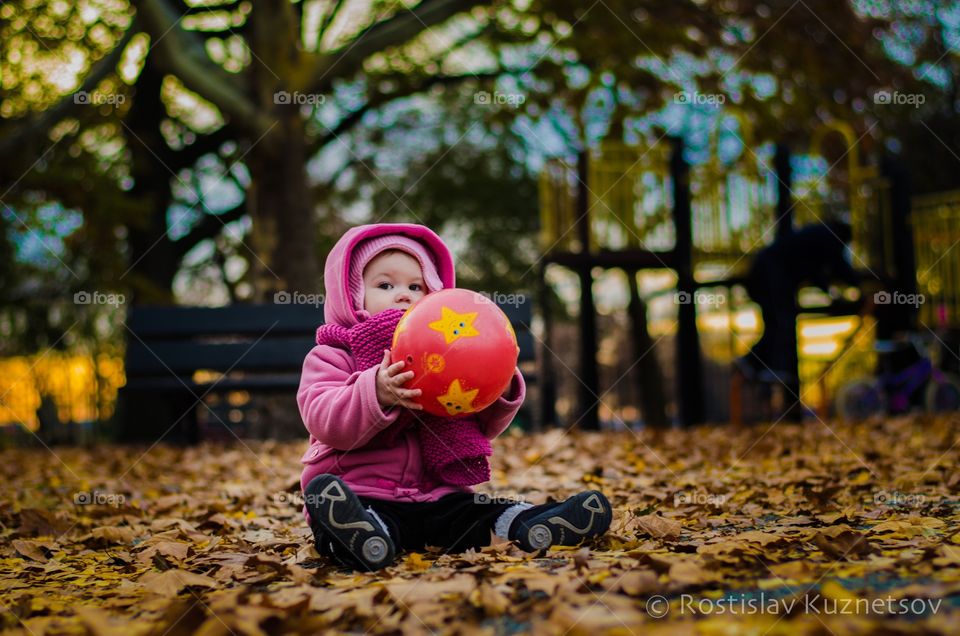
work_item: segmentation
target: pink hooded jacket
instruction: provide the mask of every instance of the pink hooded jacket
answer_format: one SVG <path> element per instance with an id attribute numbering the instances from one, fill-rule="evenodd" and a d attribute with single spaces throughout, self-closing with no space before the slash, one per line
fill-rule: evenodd
<path id="1" fill-rule="evenodd" d="M 319 344 L 305 358 L 297 399 L 302 419 L 310 434 L 309 447 L 302 457 L 301 488 L 305 487 L 315 476 L 325 473 L 337 474 L 357 495 L 380 499 L 413 502 L 434 501 L 451 492 L 472 492 L 472 488 L 437 483 L 430 478 L 422 464 L 417 432 L 411 428 L 400 434 L 392 445 L 384 444 L 386 437 L 378 435 L 396 421 L 402 406 L 383 410 L 376 397 L 377 366 L 358 372 L 356 362 L 347 350 Z M 361 240 L 385 234 L 402 234 L 418 240 L 434 255 L 439 275 L 445 288 L 456 286 L 452 254 L 438 235 L 425 226 L 413 224 L 376 224 L 353 227 L 344 234 L 328 255 L 324 271 L 325 291 L 324 317 L 326 323 L 350 327 L 361 321 L 349 290 L 349 267 L 351 252 Z M 483 433 L 491 441 L 507 428 L 522 404 L 525 396 L 525 383 L 517 368 L 506 394 L 475 415 Z"/>

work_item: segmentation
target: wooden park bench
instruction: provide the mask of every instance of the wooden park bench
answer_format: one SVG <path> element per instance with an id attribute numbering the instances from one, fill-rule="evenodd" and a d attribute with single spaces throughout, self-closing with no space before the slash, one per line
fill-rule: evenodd
<path id="1" fill-rule="evenodd" d="M 304 359 L 314 345 L 315 329 L 323 323 L 323 306 L 296 304 L 247 304 L 215 308 L 197 307 L 131 307 L 127 322 L 126 383 L 120 392 L 116 417 L 117 437 L 122 441 L 155 441 L 159 439 L 181 443 L 194 443 L 202 439 L 243 437 L 251 434 L 251 397 L 278 396 L 284 406 L 289 398 L 289 407 L 282 416 L 283 422 L 263 422 L 257 436 L 286 437 L 304 434 L 295 401 Z M 520 366 L 528 383 L 533 383 L 534 341 L 530 331 L 531 307 L 529 302 L 500 306 L 512 322 L 520 348 Z M 522 426 L 528 427 L 533 410 L 527 405 L 518 416 Z"/>

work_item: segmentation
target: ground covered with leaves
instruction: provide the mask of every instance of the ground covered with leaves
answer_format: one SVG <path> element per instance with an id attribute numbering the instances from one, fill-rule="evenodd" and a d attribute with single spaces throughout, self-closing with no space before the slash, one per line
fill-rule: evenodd
<path id="1" fill-rule="evenodd" d="M 497 440 L 493 480 L 481 490 L 500 496 L 516 495 L 537 503 L 588 488 L 602 488 L 616 508 L 611 531 L 587 545 L 530 555 L 505 542 L 474 553 L 445 554 L 440 550 L 402 554 L 395 565 L 378 573 L 354 573 L 329 563 L 315 552 L 300 510 L 298 459 L 306 444 L 242 443 L 181 449 L 164 446 L 4 450 L 0 459 L 5 487 L 0 502 L 2 634 L 200 634 L 433 633 L 546 634 L 655 633 L 942 633 L 960 624 L 960 515 L 957 418 L 914 417 L 848 425 L 822 423 L 641 432 L 510 434 Z"/>

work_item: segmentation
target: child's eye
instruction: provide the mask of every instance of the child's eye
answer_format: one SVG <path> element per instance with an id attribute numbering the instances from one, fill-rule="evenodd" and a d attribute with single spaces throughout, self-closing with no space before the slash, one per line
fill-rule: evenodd
<path id="1" fill-rule="evenodd" d="M 382 283 L 378 284 L 378 288 L 382 289 L 386 289 L 391 286 L 391 284 L 387 282 L 380 282 Z"/>
<path id="2" fill-rule="evenodd" d="M 420 291 L 422 288 L 420 284 L 411 284 L 410 287 L 411 290 L 416 291 Z"/>

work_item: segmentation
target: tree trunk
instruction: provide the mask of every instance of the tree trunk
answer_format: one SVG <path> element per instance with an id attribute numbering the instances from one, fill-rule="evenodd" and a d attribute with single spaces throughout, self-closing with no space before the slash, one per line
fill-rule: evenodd
<path id="1" fill-rule="evenodd" d="M 247 193 L 247 202 L 253 224 L 249 244 L 257 256 L 251 255 L 251 277 L 256 301 L 270 301 L 275 291 L 313 293 L 323 288 L 316 248 L 317 232 L 306 172 L 308 156 L 303 117 L 301 113 L 302 104 L 289 92 L 301 65 L 299 21 L 295 8 L 288 0 L 264 0 L 253 13 L 249 25 L 249 42 L 254 55 L 249 72 L 255 100 L 263 110 L 271 113 L 276 122 L 260 140 L 252 140 L 246 160 L 251 173 L 251 185 Z M 279 91 L 286 91 L 289 99 L 279 101 L 276 97 Z"/>
<path id="2" fill-rule="evenodd" d="M 130 194 L 142 208 L 142 213 L 128 225 L 128 240 L 130 249 L 129 270 L 123 277 L 130 286 L 134 304 L 173 304 L 172 282 L 179 266 L 179 256 L 167 233 L 167 213 L 171 202 L 170 169 L 161 162 L 155 153 L 166 144 L 159 130 L 159 124 L 166 115 L 164 107 L 160 99 L 161 75 L 147 63 L 137 81 L 136 90 L 137 96 L 125 122 L 133 134 L 127 136 L 132 159 L 131 172 L 134 184 Z"/>
<path id="3" fill-rule="evenodd" d="M 286 108 L 280 115 L 280 123 L 269 133 L 270 142 L 262 142 L 252 149 L 247 157 L 252 179 L 246 196 L 253 225 L 249 246 L 259 257 L 251 255 L 251 269 L 256 299 L 268 302 L 276 291 L 283 290 L 292 292 L 313 293 L 323 288 L 315 245 L 317 235 L 316 222 L 309 194 L 306 169 L 306 145 L 300 116 L 294 108 Z"/>

